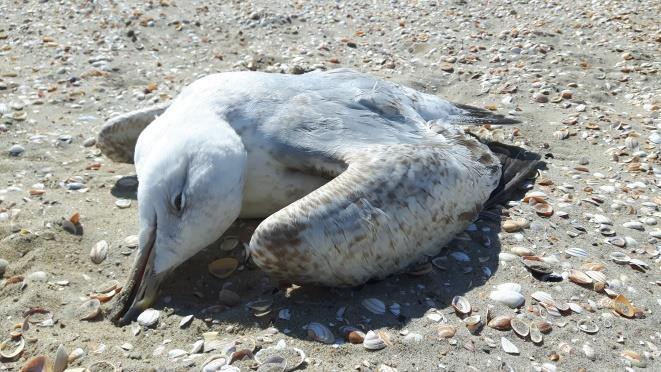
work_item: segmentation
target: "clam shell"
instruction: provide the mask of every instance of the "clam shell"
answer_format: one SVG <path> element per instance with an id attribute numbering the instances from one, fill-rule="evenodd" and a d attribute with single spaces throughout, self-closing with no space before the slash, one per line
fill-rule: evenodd
<path id="1" fill-rule="evenodd" d="M 619 264 L 627 264 L 632 260 L 629 256 L 622 252 L 616 251 L 612 252 L 611 252 L 609 256 L 612 261 Z"/>
<path id="2" fill-rule="evenodd" d="M 137 321 L 141 326 L 148 327 L 152 326 L 157 323 L 160 316 L 160 311 L 153 309 L 150 308 L 145 310 L 138 316 Z"/>
<path id="3" fill-rule="evenodd" d="M 463 321 L 467 328 L 471 333 L 475 333 L 476 332 L 481 328 L 482 324 L 481 316 L 478 314 L 463 319 Z"/>
<path id="4" fill-rule="evenodd" d="M 374 331 L 370 330 L 365 336 L 363 343 L 364 347 L 369 350 L 379 350 L 385 348 L 386 344 L 384 340 Z"/>
<path id="5" fill-rule="evenodd" d="M 504 351 L 509 354 L 519 354 L 519 349 L 510 341 L 504 337 L 501 337 L 501 346 L 503 350 Z"/>
<path id="6" fill-rule="evenodd" d="M 13 360 L 21 355 L 24 350 L 25 344 L 25 340 L 21 335 L 18 340 L 14 340 L 11 338 L 7 339 L 0 344 L 0 359 L 5 360 L 9 360 L 7 361 Z"/>
<path id="7" fill-rule="evenodd" d="M 541 303 L 551 304 L 555 305 L 555 302 L 550 294 L 546 292 L 542 291 L 536 291 L 531 294 L 531 297 L 537 301 Z"/>
<path id="8" fill-rule="evenodd" d="M 618 237 L 610 237 L 604 240 L 608 244 L 610 244 L 621 248 L 626 246 L 626 241 L 624 238 Z"/>
<path id="9" fill-rule="evenodd" d="M 398 316 L 399 316 L 401 312 L 401 307 L 398 303 L 394 303 L 389 306 L 390 313 L 391 312 L 393 315 Z"/>
<path id="10" fill-rule="evenodd" d="M 586 319 L 583 319 L 578 322 L 578 328 L 582 331 L 589 334 L 593 334 L 598 332 L 599 331 L 599 327 L 593 322 Z"/>
<path id="11" fill-rule="evenodd" d="M 335 337 L 330 329 L 324 325 L 316 322 L 312 322 L 307 325 L 307 334 L 310 339 L 327 344 L 331 344 L 335 342 Z"/>
<path id="12" fill-rule="evenodd" d="M 530 326 L 524 321 L 516 317 L 511 319 L 511 326 L 513 331 L 518 335 L 523 338 L 525 338 L 529 335 L 530 331 Z"/>
<path id="13" fill-rule="evenodd" d="M 130 207 L 132 203 L 130 199 L 119 199 L 115 201 L 115 205 L 119 208 L 121 209 L 125 209 Z"/>
<path id="14" fill-rule="evenodd" d="M 344 337 L 349 343 L 356 344 L 362 344 L 366 335 L 359 329 L 354 327 L 348 326 L 344 326 L 340 328 L 340 330 Z"/>
<path id="15" fill-rule="evenodd" d="M 464 315 L 470 314 L 471 312 L 471 305 L 469 302 L 465 297 L 461 296 L 455 296 L 452 300 L 452 305 L 457 313 Z"/>
<path id="16" fill-rule="evenodd" d="M 502 330 L 502 331 L 511 329 L 511 324 L 512 316 L 502 315 L 501 316 L 497 316 L 490 320 L 487 325 L 493 329 Z"/>
<path id="17" fill-rule="evenodd" d="M 571 270 L 570 268 L 568 277 L 570 281 L 581 285 L 590 284 L 594 281 L 593 280 L 590 276 L 583 272 L 578 270 L 572 269 Z"/>
<path id="18" fill-rule="evenodd" d="M 208 269 L 209 273 L 215 277 L 220 279 L 224 279 L 232 275 L 238 267 L 238 261 L 234 258 L 230 257 L 226 257 L 215 260 L 208 265 Z"/>
<path id="19" fill-rule="evenodd" d="M 510 282 L 508 283 L 504 283 L 496 285 L 496 289 L 499 290 L 506 290 L 521 293 L 522 288 L 520 284 L 518 283 L 514 283 Z"/>
<path id="20" fill-rule="evenodd" d="M 107 256 L 109 246 L 106 240 L 101 240 L 95 244 L 92 248 L 90 252 L 90 258 L 93 263 L 99 264 L 105 260 Z"/>
<path id="21" fill-rule="evenodd" d="M 269 364 L 269 360 L 274 361 L 270 358 L 279 357 L 286 361 L 285 369 L 282 371 L 291 371 L 297 369 L 304 361 L 306 357 L 305 353 L 300 349 L 286 346 L 283 340 L 275 346 L 264 348 L 257 352 L 254 356 L 255 360 L 262 365 Z"/>
<path id="22" fill-rule="evenodd" d="M 489 298 L 493 300 L 497 301 L 506 305 L 511 308 L 515 308 L 519 307 L 524 304 L 525 300 L 524 296 L 517 292 L 509 290 L 497 290 L 490 292 Z"/>
<path id="23" fill-rule="evenodd" d="M 376 298 L 369 298 L 362 301 L 362 304 L 366 309 L 374 314 L 381 315 L 385 314 L 386 310 L 386 307 L 384 303 L 380 300 Z"/>
<path id="24" fill-rule="evenodd" d="M 566 255 L 571 256 L 577 257 L 584 258 L 588 256 L 588 254 L 585 250 L 580 248 L 573 247 L 566 250 L 565 251 Z"/>
<path id="25" fill-rule="evenodd" d="M 126 246 L 128 248 L 134 248 L 138 247 L 139 243 L 139 237 L 136 235 L 130 235 L 132 236 L 127 236 L 124 240 L 124 246 Z"/>
<path id="26" fill-rule="evenodd" d="M 89 320 L 94 318 L 98 316 L 100 312 L 100 301 L 97 299 L 91 299 L 86 301 L 79 306 L 76 311 L 76 317 L 81 320 Z"/>
<path id="27" fill-rule="evenodd" d="M 515 232 L 520 230 L 524 228 L 528 225 L 528 221 L 524 219 L 516 219 L 514 220 L 507 220 L 502 223 L 502 229 L 507 232 Z"/>
<path id="28" fill-rule="evenodd" d="M 532 323 L 530 326 L 530 338 L 532 342 L 536 344 L 540 344 L 543 340 L 543 334 L 539 328 L 537 327 L 536 323 Z"/>
<path id="29" fill-rule="evenodd" d="M 68 365 L 69 361 L 68 353 L 67 352 L 64 346 L 65 345 L 60 344 L 58 347 L 54 363 L 53 371 L 56 372 L 61 372 L 65 370 Z"/>
<path id="30" fill-rule="evenodd" d="M 542 203 L 538 203 L 533 206 L 533 208 L 537 214 L 544 217 L 548 217 L 552 216 L 554 212 L 553 208 L 550 204 Z"/>
<path id="31" fill-rule="evenodd" d="M 649 267 L 647 263 L 641 260 L 637 259 L 631 259 L 629 263 L 629 264 L 632 268 L 637 269 L 641 271 L 644 271 L 649 270 Z"/>
<path id="32" fill-rule="evenodd" d="M 631 318 L 635 315 L 636 310 L 626 297 L 620 294 L 611 302 L 611 307 L 619 314 L 623 316 Z"/>
<path id="33" fill-rule="evenodd" d="M 584 273 L 596 282 L 600 282 L 604 283 L 608 281 L 606 277 L 602 272 L 598 271 L 589 270 Z"/>
<path id="34" fill-rule="evenodd" d="M 453 337 L 456 333 L 456 327 L 455 327 L 451 325 L 441 325 L 438 330 L 438 336 L 442 338 L 449 338 Z"/>
<path id="35" fill-rule="evenodd" d="M 239 239 L 236 237 L 227 237 L 221 242 L 220 246 L 220 250 L 224 252 L 228 252 L 234 250 L 239 244 Z"/>
<path id="36" fill-rule="evenodd" d="M 223 366 L 226 366 L 228 361 L 226 357 L 218 354 L 216 354 L 211 356 L 204 361 L 202 365 L 202 372 L 216 372 L 220 371 Z"/>

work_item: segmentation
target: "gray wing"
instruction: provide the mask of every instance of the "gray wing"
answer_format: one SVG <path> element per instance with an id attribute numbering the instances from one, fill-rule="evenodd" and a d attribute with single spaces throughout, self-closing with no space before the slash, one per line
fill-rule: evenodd
<path id="1" fill-rule="evenodd" d="M 418 143 L 380 144 L 347 149 L 342 160 L 348 165 L 347 169 L 327 184 L 269 217 L 259 225 L 252 238 L 249 249 L 255 263 L 266 272 L 279 279 L 300 283 L 311 283 L 333 286 L 349 286 L 361 284 L 372 278 L 381 278 L 401 270 L 424 254 L 433 254 L 475 219 L 500 179 L 500 165 L 488 148 L 459 130 L 450 128 L 442 130 L 437 139 Z"/>

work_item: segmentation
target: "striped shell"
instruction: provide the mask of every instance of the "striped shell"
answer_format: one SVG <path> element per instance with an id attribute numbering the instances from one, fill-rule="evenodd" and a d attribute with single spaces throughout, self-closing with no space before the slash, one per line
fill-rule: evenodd
<path id="1" fill-rule="evenodd" d="M 335 337 L 330 329 L 324 325 L 316 322 L 312 322 L 307 325 L 307 333 L 309 338 L 315 341 L 321 342 L 327 344 L 331 344 L 335 342 Z"/>
<path id="2" fill-rule="evenodd" d="M 369 298 L 362 301 L 362 305 L 369 311 L 375 314 L 379 315 L 383 315 L 386 311 L 386 307 L 384 303 L 380 300 L 376 298 Z"/>
<path id="3" fill-rule="evenodd" d="M 369 350 L 378 350 L 382 349 L 386 347 L 386 342 L 375 332 L 370 330 L 365 336 L 363 343 L 364 347 Z"/>

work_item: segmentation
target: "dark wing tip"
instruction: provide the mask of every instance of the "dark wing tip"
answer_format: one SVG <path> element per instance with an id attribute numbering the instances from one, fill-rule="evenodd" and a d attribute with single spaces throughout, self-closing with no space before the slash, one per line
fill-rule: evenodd
<path id="1" fill-rule="evenodd" d="M 454 103 L 452 104 L 461 110 L 460 113 L 452 115 L 450 118 L 451 123 L 457 125 L 478 125 L 485 124 L 504 125 L 517 124 L 521 122 L 514 118 L 504 116 L 485 109 L 469 105 Z"/>

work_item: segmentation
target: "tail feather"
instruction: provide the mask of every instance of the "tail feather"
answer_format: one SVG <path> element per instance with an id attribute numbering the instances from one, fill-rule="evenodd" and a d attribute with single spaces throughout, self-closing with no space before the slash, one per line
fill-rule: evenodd
<path id="1" fill-rule="evenodd" d="M 487 142 L 482 140 L 497 157 L 500 161 L 502 169 L 501 179 L 498 186 L 492 193 L 489 199 L 485 205 L 488 208 L 513 200 L 516 193 L 520 192 L 520 188 L 528 179 L 534 175 L 537 170 L 542 164 L 540 155 L 516 146 L 508 145 L 496 142 Z"/>

